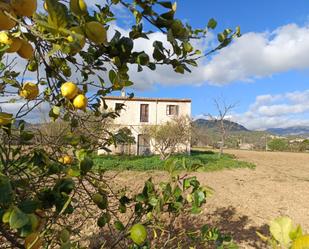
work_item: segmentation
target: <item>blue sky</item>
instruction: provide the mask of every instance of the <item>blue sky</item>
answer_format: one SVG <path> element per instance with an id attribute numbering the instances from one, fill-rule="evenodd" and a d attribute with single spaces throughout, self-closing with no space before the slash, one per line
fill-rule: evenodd
<path id="1" fill-rule="evenodd" d="M 293 93 L 297 95 L 305 92 L 307 97 L 309 75 L 307 61 L 300 65 L 289 65 L 289 60 L 298 60 L 297 55 L 286 54 L 286 65 L 278 65 L 277 61 L 270 65 L 276 64 L 273 69 L 266 70 L 260 69 L 256 72 L 252 69 L 245 75 L 246 79 L 234 77 L 232 81 L 221 82 L 215 85 L 206 79 L 197 84 L 191 83 L 189 77 L 187 82 L 174 83 L 169 79 L 167 84 L 163 78 L 152 83 L 150 88 L 145 87 L 142 91 L 135 91 L 135 95 L 154 97 L 170 97 L 189 98 L 193 99 L 192 108 L 193 117 L 209 113 L 216 114 L 212 99 L 222 96 L 230 103 L 238 102 L 233 112 L 234 119 L 253 129 L 263 129 L 273 126 L 279 127 L 291 125 L 308 125 L 308 108 L 297 112 L 280 113 L 277 118 L 276 113 L 255 116 L 256 122 L 252 121 L 252 115 L 255 110 L 251 107 L 256 104 L 258 98 L 265 95 L 276 96 L 281 95 L 280 100 L 268 102 L 258 107 L 276 107 L 280 109 L 280 105 L 293 107 L 294 103 L 308 105 L 308 102 L 300 103 L 287 99 L 284 95 Z M 309 1 L 281 1 L 277 0 L 269 1 L 249 1 L 241 0 L 231 1 L 179 0 L 177 4 L 177 17 L 188 22 L 194 27 L 204 27 L 210 17 L 219 21 L 215 33 L 219 32 L 225 28 L 233 28 L 239 25 L 244 36 L 249 33 L 258 38 L 266 34 L 266 43 L 270 43 L 273 39 L 278 38 L 278 49 L 275 44 L 272 48 L 277 50 L 281 49 L 287 50 L 281 43 L 288 44 L 293 37 L 285 37 L 285 33 L 289 32 L 290 36 L 302 29 L 307 28 L 309 20 Z M 302 35 L 306 37 L 309 30 L 305 29 L 296 39 L 296 41 L 303 40 Z M 260 59 L 252 57 L 252 68 Z M 285 26 L 292 26 L 290 30 L 282 31 Z M 245 63 L 250 63 L 250 52 L 247 57 Z M 222 67 L 222 74 L 226 74 L 226 69 L 232 69 Z M 249 49 L 251 41 L 248 37 L 247 42 Z M 286 38 L 286 42 L 280 41 Z M 254 45 L 250 49 L 255 50 Z M 238 52 L 234 48 L 236 56 Z M 289 47 L 292 51 L 294 46 Z M 223 54 L 221 60 L 225 59 Z M 258 51 L 255 57 L 259 56 Z M 280 51 L 275 53 L 280 55 Z M 216 67 L 218 71 L 221 67 Z"/>
<path id="2" fill-rule="evenodd" d="M 199 61 L 199 67 L 193 70 L 191 74 L 180 75 L 175 73 L 168 67 L 158 67 L 155 72 L 146 69 L 141 73 L 137 73 L 134 67 L 129 68 L 131 79 L 134 83 L 134 89 L 127 89 L 129 93 L 133 90 L 136 96 L 155 97 L 192 98 L 192 118 L 204 117 L 209 113 L 216 116 L 216 110 L 213 103 L 213 98 L 224 98 L 227 103 L 238 103 L 228 117 L 250 129 L 261 130 L 276 127 L 286 127 L 300 125 L 309 126 L 309 4 L 308 0 L 270 0 L 249 1 L 241 0 L 230 1 L 186 0 L 178 0 L 176 17 L 189 23 L 195 28 L 204 28 L 210 18 L 214 18 L 219 22 L 215 31 L 210 32 L 206 39 L 194 43 L 195 47 L 205 52 L 210 50 L 216 43 L 216 34 L 227 28 L 233 29 L 239 25 L 242 32 L 242 37 L 235 39 L 231 45 Z M 108 32 L 108 39 L 112 37 L 116 29 L 124 35 L 128 35 L 128 31 L 134 20 L 131 13 L 118 6 L 114 9 L 119 18 L 111 27 Z M 137 39 L 134 47 L 136 51 L 145 51 L 152 55 L 153 48 L 152 44 L 155 39 L 166 43 L 166 36 L 156 32 L 148 36 L 151 40 Z M 20 106 L 15 103 L 8 103 L 0 106 L 4 111 L 13 112 Z M 86 0 L 89 8 L 93 9 L 98 0 Z M 27 118 L 37 120 L 38 112 Z M 25 65 L 25 60 L 19 65 L 22 69 Z M 23 101 L 18 103 L 23 106 Z"/>

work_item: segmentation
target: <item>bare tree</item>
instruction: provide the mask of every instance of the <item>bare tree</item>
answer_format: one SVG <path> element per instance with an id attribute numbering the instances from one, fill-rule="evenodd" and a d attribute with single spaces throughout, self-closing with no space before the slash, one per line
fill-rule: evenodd
<path id="1" fill-rule="evenodd" d="M 143 133 L 151 138 L 151 143 L 154 148 L 156 152 L 160 154 L 160 159 L 165 160 L 170 157 L 173 153 L 178 152 L 181 147 L 186 147 L 181 150 L 188 150 L 187 145 L 189 144 L 191 136 L 191 123 L 189 118 L 184 116 L 175 118 L 161 125 L 148 126 L 144 128 Z"/>
<path id="2" fill-rule="evenodd" d="M 220 150 L 219 151 L 219 156 L 223 155 L 223 151 L 225 144 L 225 142 L 228 136 L 228 125 L 226 121 L 228 116 L 232 110 L 233 109 L 235 108 L 236 104 L 237 103 L 234 103 L 230 104 L 226 103 L 225 99 L 221 97 L 222 98 L 217 98 L 213 100 L 218 114 L 217 116 L 212 116 L 214 115 L 208 114 L 209 118 L 219 124 L 220 140 L 221 140 L 219 146 Z"/>

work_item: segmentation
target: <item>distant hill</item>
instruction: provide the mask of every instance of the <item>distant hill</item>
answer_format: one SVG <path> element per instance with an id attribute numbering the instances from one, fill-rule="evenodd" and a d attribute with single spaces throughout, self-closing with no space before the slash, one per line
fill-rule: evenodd
<path id="1" fill-rule="evenodd" d="M 196 127 L 201 128 L 205 128 L 219 131 L 220 129 L 220 122 L 215 120 L 198 119 L 193 122 L 193 123 Z M 224 122 L 226 129 L 232 132 L 246 131 L 250 131 L 248 129 L 241 125 L 235 122 L 230 121 L 228 120 L 224 120 Z"/>
<path id="2" fill-rule="evenodd" d="M 294 127 L 282 128 L 270 128 L 266 130 L 268 132 L 274 134 L 283 136 L 286 135 L 296 135 L 294 136 L 303 135 L 309 135 L 309 126 L 292 126 Z"/>

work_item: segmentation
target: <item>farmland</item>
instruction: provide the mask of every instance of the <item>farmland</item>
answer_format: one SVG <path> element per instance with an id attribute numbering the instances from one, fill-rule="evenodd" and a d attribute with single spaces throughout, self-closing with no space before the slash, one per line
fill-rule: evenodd
<path id="1" fill-rule="evenodd" d="M 209 198 L 202 216 L 197 218 L 196 224 L 209 223 L 216 225 L 225 231 L 232 234 L 235 240 L 244 248 L 264 248 L 255 231 L 266 232 L 269 220 L 277 216 L 286 215 L 291 217 L 297 223 L 301 224 L 306 232 L 309 230 L 309 218 L 308 214 L 309 192 L 308 183 L 309 185 L 309 154 L 301 153 L 265 152 L 230 150 L 227 152 L 234 154 L 238 159 L 247 161 L 255 164 L 256 168 L 254 170 L 245 168 L 233 169 L 211 172 L 195 172 L 201 182 L 213 188 L 215 192 L 213 196 Z M 133 188 L 137 188 L 142 186 L 144 180 L 151 176 L 158 181 L 167 176 L 162 171 L 147 172 L 125 171 L 117 175 L 117 181 L 119 185 L 128 184 Z"/>

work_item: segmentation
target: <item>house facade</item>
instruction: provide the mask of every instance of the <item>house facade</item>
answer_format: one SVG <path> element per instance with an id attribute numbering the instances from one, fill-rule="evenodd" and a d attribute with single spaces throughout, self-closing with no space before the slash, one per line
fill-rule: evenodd
<path id="1" fill-rule="evenodd" d="M 114 132 L 125 127 L 129 128 L 135 139 L 135 144 L 111 146 L 109 148 L 114 154 L 121 153 L 140 155 L 145 155 L 155 153 L 154 144 L 156 142 L 143 133 L 143 128 L 147 126 L 164 124 L 165 122 L 170 121 L 174 118 L 184 116 L 191 117 L 191 99 L 161 98 L 145 98 L 139 97 L 129 98 L 125 96 L 107 96 L 103 98 L 109 110 L 117 110 L 117 105 L 124 105 L 120 111 L 120 116 L 115 119 L 112 124 Z M 178 152 L 189 152 L 191 144 L 188 140 L 188 144 L 179 146 L 177 149 Z M 100 149 L 99 154 L 105 153 L 106 152 Z"/>

